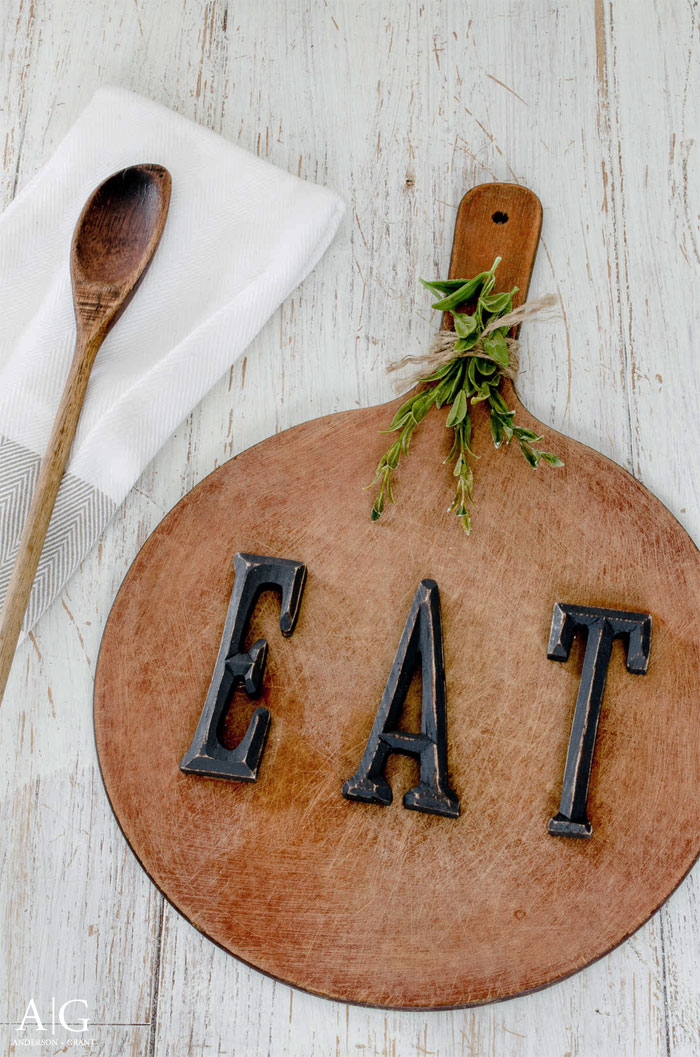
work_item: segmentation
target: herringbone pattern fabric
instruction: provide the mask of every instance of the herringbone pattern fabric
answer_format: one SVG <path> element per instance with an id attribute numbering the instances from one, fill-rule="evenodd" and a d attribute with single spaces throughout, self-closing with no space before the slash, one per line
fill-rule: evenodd
<path id="1" fill-rule="evenodd" d="M 106 526 L 116 508 L 115 502 L 86 482 L 69 473 L 62 480 L 47 537 L 44 545 L 23 628 L 23 635 L 32 627 L 75 570 L 95 540 Z M 40 460 L 38 456 L 5 437 L 0 437 L 0 608 L 3 603 L 13 566 L 21 533 L 38 475 Z"/>

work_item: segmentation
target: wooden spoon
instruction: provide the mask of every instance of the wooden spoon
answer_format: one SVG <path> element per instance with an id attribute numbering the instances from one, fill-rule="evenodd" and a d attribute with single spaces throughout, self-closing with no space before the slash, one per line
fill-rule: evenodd
<path id="1" fill-rule="evenodd" d="M 112 175 L 93 192 L 83 209 L 73 235 L 70 262 L 77 333 L 75 353 L 21 537 L 17 557 L 0 617 L 0 702 L 3 695 L 59 487 L 67 463 L 94 361 L 102 342 L 131 300 L 151 262 L 161 237 L 170 202 L 171 176 L 164 167 L 152 163 L 126 168 Z"/>

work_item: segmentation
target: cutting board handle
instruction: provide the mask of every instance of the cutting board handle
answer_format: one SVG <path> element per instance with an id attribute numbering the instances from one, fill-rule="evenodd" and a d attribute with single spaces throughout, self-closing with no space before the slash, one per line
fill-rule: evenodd
<path id="1" fill-rule="evenodd" d="M 514 183 L 490 183 L 476 186 L 467 192 L 461 201 L 457 215 L 449 274 L 450 279 L 468 279 L 482 271 L 489 269 L 497 256 L 502 258 L 498 268 L 496 291 L 510 290 L 516 285 L 519 289 L 513 300 L 514 308 L 523 303 L 526 299 L 536 255 L 542 221 L 542 206 L 537 196 L 527 188 Z M 444 313 L 442 329 L 452 329 L 453 324 L 451 314 Z"/>

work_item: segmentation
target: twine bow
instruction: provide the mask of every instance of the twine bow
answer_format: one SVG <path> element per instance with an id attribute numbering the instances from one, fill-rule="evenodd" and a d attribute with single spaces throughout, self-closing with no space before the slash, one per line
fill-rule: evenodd
<path id="1" fill-rule="evenodd" d="M 550 293 L 530 302 L 527 302 L 508 313 L 494 319 L 486 325 L 478 340 L 473 347 L 467 350 L 457 351 L 454 346 L 458 338 L 453 330 L 439 330 L 433 339 L 427 352 L 420 355 L 407 355 L 389 364 L 387 370 L 394 373 L 409 365 L 416 365 L 410 381 L 417 382 L 423 380 L 425 375 L 431 373 L 455 359 L 477 357 L 496 363 L 503 374 L 513 380 L 517 377 L 519 366 L 519 339 L 507 337 L 508 365 L 505 366 L 484 350 L 483 341 L 491 332 L 505 328 L 512 329 L 525 321 L 535 318 L 539 320 L 552 319 L 556 314 L 553 309 L 560 303 L 557 294 Z"/>

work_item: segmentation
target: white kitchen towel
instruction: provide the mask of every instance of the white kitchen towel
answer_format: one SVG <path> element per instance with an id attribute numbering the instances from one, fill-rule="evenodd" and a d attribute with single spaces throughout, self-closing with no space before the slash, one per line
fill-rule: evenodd
<path id="1" fill-rule="evenodd" d="M 345 207 L 334 191 L 298 179 L 157 104 L 120 89 L 106 88 L 98 91 L 52 157 L 0 217 L 0 605 L 5 595 L 24 519 L 73 353 L 75 336 L 68 253 L 75 223 L 90 192 L 113 172 L 132 164 L 151 162 L 167 166 L 173 179 L 171 204 L 160 247 L 138 292 L 97 355 L 65 479 L 62 483 L 24 625 L 25 635 L 72 574 L 150 460 L 189 412 L 240 355 L 271 314 L 313 268 L 332 241 Z"/>

